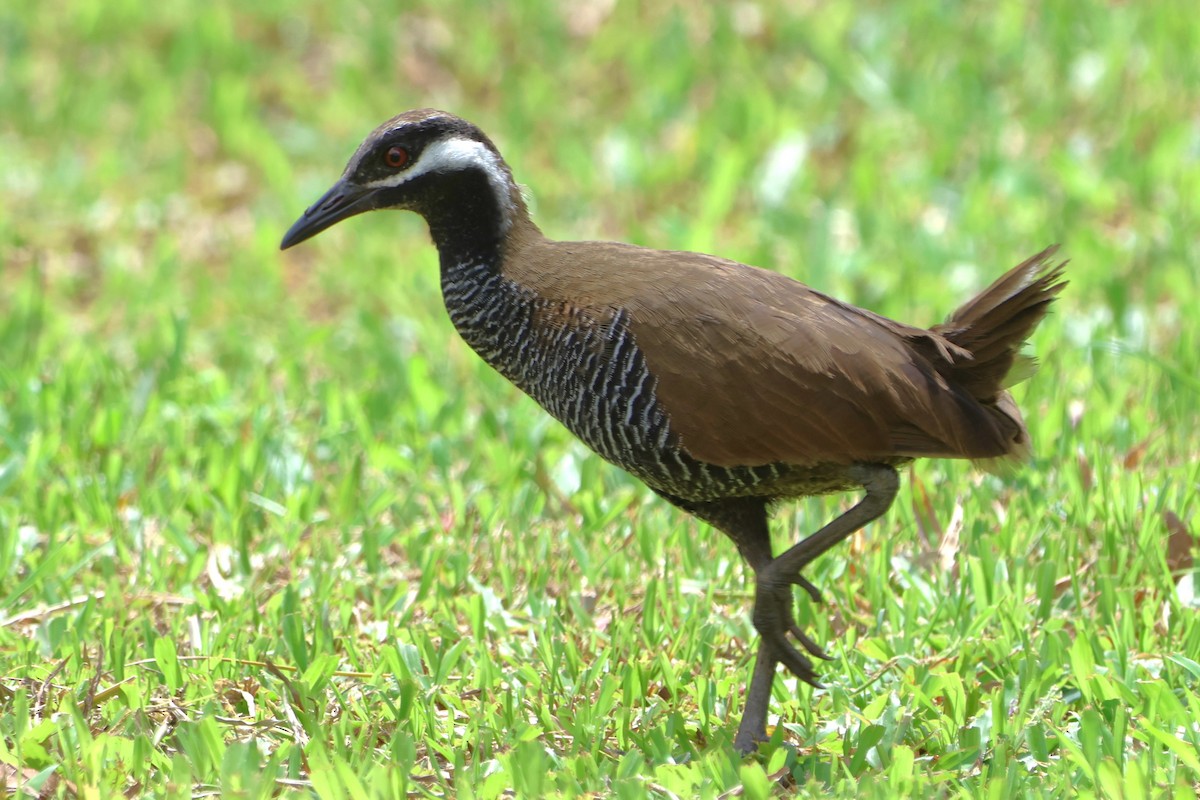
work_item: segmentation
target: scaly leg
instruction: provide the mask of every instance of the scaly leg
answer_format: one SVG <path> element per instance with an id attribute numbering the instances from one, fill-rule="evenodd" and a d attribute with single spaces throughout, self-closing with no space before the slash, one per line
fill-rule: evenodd
<path id="1" fill-rule="evenodd" d="M 772 558 L 767 518 L 767 500 L 762 498 L 735 498 L 701 503 L 689 502 L 667 496 L 670 501 L 718 528 L 734 541 L 743 557 L 755 571 L 757 580 L 753 622 L 762 637 L 747 692 L 743 717 L 734 740 L 735 748 L 744 753 L 753 752 L 758 742 L 766 739 L 766 723 L 776 664 L 782 663 L 796 677 L 816 687 L 820 687 L 812 662 L 788 640 L 791 634 L 811 656 L 828 660 L 829 656 L 797 626 L 794 620 L 792 585 L 802 586 L 814 602 L 820 602 L 820 593 L 812 583 L 800 575 L 800 570 L 817 557 L 886 511 L 893 501 L 898 489 L 898 476 L 894 468 L 882 465 L 864 464 L 850 467 L 850 476 L 865 487 L 866 494 L 859 503 L 778 557 Z"/>

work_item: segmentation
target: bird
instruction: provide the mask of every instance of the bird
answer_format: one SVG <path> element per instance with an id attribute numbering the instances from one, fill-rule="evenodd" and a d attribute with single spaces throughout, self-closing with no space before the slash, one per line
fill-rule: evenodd
<path id="1" fill-rule="evenodd" d="M 795 623 L 795 586 L 820 603 L 821 592 L 803 573 L 813 560 L 886 512 L 899 492 L 899 468 L 918 458 L 968 459 L 991 470 L 1026 459 L 1031 451 L 1028 430 L 1008 388 L 1030 370 L 1020 350 L 1066 283 L 1054 244 L 1013 268 L 930 329 L 910 326 L 832 298 L 786 275 L 711 255 L 599 241 L 563 241 L 547 238 L 532 220 L 521 188 L 495 144 L 479 127 L 451 113 L 429 108 L 406 111 L 375 128 L 354 152 L 338 181 L 299 217 L 280 242 L 284 251 L 355 215 L 372 210 L 408 210 L 423 216 L 439 256 L 441 293 L 450 320 L 469 347 L 607 461 L 631 473 L 667 502 L 727 535 L 754 574 L 753 626 L 760 636 L 733 748 L 747 755 L 765 741 L 772 686 L 779 666 L 813 687 L 822 687 L 812 660 L 832 657 Z M 862 491 L 856 504 L 779 554 L 772 551 L 768 522 L 773 507 L 791 498 Z"/>

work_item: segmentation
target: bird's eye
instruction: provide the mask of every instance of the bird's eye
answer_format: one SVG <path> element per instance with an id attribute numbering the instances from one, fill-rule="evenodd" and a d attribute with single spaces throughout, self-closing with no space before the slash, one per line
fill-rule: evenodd
<path id="1" fill-rule="evenodd" d="M 384 156 L 384 160 L 388 167 L 397 169 L 405 166 L 409 160 L 409 154 L 406 149 L 398 146 L 393 146 L 387 150 Z"/>

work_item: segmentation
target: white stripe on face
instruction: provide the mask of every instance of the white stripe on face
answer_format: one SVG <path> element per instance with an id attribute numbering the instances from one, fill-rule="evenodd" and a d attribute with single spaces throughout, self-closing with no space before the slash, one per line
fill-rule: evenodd
<path id="1" fill-rule="evenodd" d="M 509 226 L 514 208 L 511 195 L 511 185 L 497 155 L 481 142 L 467 138 L 455 137 L 434 142 L 424 149 L 415 163 L 411 167 L 364 185 L 369 188 L 394 188 L 422 175 L 434 172 L 450 172 L 471 169 L 479 169 L 485 174 L 494 193 L 501 213 L 503 229 Z"/>

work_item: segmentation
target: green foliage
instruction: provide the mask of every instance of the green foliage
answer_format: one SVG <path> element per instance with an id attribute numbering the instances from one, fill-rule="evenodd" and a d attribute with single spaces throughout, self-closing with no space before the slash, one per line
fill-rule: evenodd
<path id="1" fill-rule="evenodd" d="M 58 796 L 226 797 L 597 796 L 1164 797 L 1200 790 L 1200 629 L 1192 555 L 1198 516 L 1200 133 L 1194 102 L 1200 78 L 1190 7 L 1168 3 L 715 3 L 477 2 L 258 4 L 73 0 L 0 9 L 0 783 Z M 434 254 L 419 219 L 385 213 L 357 218 L 282 256 L 281 233 L 332 180 L 360 138 L 387 115 L 423 104 L 455 110 L 488 130 L 530 188 L 538 221 L 552 235 L 707 250 L 790 273 L 823 290 L 905 321 L 932 324 L 1006 268 L 1054 241 L 1064 242 L 1071 284 L 1032 344 L 1042 369 L 1017 392 L 1035 442 L 1035 462 L 1003 482 L 946 461 L 916 465 L 893 511 L 812 570 L 830 605 L 800 604 L 802 622 L 833 649 L 823 692 L 777 680 L 772 743 L 744 761 L 729 750 L 752 654 L 747 575 L 732 546 L 592 456 L 457 341 L 441 307 Z M 836 497 L 781 508 L 778 545 L 814 529 L 844 501 Z"/>

